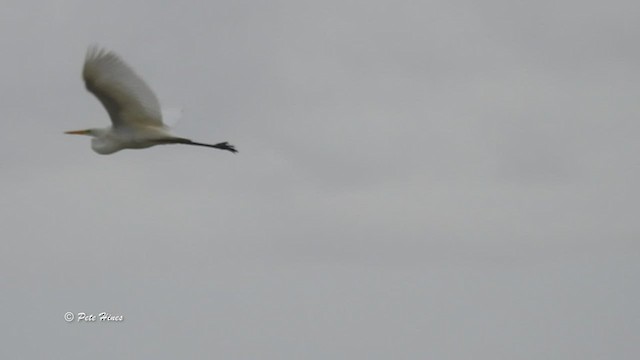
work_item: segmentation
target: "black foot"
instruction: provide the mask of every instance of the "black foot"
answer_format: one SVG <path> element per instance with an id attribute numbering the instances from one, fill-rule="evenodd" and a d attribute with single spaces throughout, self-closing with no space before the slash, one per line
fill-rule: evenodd
<path id="1" fill-rule="evenodd" d="M 222 142 L 220 143 L 216 144 L 213 146 L 219 149 L 226 150 L 227 150 L 233 153 L 237 153 L 237 151 L 233 145 L 232 145 L 227 142 Z"/>

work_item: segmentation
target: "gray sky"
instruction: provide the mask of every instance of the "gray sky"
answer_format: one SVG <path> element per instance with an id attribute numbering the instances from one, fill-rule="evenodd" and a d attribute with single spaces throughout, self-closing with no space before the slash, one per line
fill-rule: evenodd
<path id="1" fill-rule="evenodd" d="M 2 1 L 0 25 L 3 70 L 0 95 L 4 128 L 0 135 L 0 183 L 2 239 L 0 249 L 1 358 L 130 359 L 218 358 L 230 359 L 637 359 L 640 355 L 640 292 L 638 95 L 640 91 L 640 5 L 635 1 L 276 1 L 156 1 L 96 1 Z M 63 131 L 108 125 L 108 115 L 82 85 L 80 73 L 86 49 L 93 42 L 116 51 L 150 84 L 165 107 L 184 107 L 185 113 L 175 133 L 205 142 L 229 141 L 238 147 L 239 155 L 195 147 L 167 146 L 101 156 L 90 151 L 88 138 L 64 136 Z M 123 315 L 123 323 L 65 323 L 66 311 Z"/>

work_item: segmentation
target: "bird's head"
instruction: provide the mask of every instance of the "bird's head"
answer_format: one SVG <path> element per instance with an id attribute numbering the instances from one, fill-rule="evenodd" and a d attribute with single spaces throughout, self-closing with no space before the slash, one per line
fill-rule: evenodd
<path id="1" fill-rule="evenodd" d="M 109 154 L 121 150 L 127 146 L 122 146 L 122 143 L 112 136 L 110 136 L 112 128 L 92 128 L 90 129 L 70 131 L 66 131 L 65 134 L 78 135 L 86 135 L 92 137 L 91 141 L 91 145 L 93 150 L 100 154 Z"/>

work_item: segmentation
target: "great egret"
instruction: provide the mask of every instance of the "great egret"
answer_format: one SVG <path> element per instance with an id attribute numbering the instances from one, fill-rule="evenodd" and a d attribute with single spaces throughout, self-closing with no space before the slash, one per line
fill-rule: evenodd
<path id="1" fill-rule="evenodd" d="M 92 136 L 91 146 L 94 151 L 100 154 L 110 154 L 125 149 L 139 149 L 164 144 L 181 144 L 202 146 L 237 152 L 234 146 L 226 142 L 211 144 L 195 142 L 189 139 L 171 135 L 167 126 L 163 125 L 161 110 L 158 99 L 148 85 L 115 53 L 92 46 L 87 52 L 82 74 L 87 90 L 96 96 L 107 110 L 112 122 L 112 126 L 105 128 L 94 128 L 85 130 L 67 131 L 66 134 L 85 135 Z"/>

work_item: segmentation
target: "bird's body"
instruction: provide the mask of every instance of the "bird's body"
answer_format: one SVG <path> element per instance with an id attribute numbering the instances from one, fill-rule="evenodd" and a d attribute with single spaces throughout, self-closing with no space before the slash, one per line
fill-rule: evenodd
<path id="1" fill-rule="evenodd" d="M 118 127 L 110 127 L 99 129 L 92 129 L 89 135 L 93 136 L 91 143 L 93 150 L 100 154 L 110 154 L 126 148 L 131 149 L 138 149 L 147 148 L 161 143 L 161 141 L 174 138 L 169 132 L 159 127 L 149 126 L 122 126 Z"/>
<path id="2" fill-rule="evenodd" d="M 214 144 L 197 143 L 185 138 L 173 136 L 162 120 L 162 114 L 159 103 L 154 93 L 140 77 L 114 53 L 91 47 L 87 53 L 83 70 L 83 77 L 87 90 L 94 94 L 100 101 L 108 112 L 112 122 L 112 126 L 105 128 L 70 131 L 66 134 L 88 135 L 92 137 L 92 149 L 99 154 L 110 154 L 123 149 L 140 149 L 163 144 L 182 144 L 202 146 L 237 152 L 234 147 L 226 142 Z"/>

